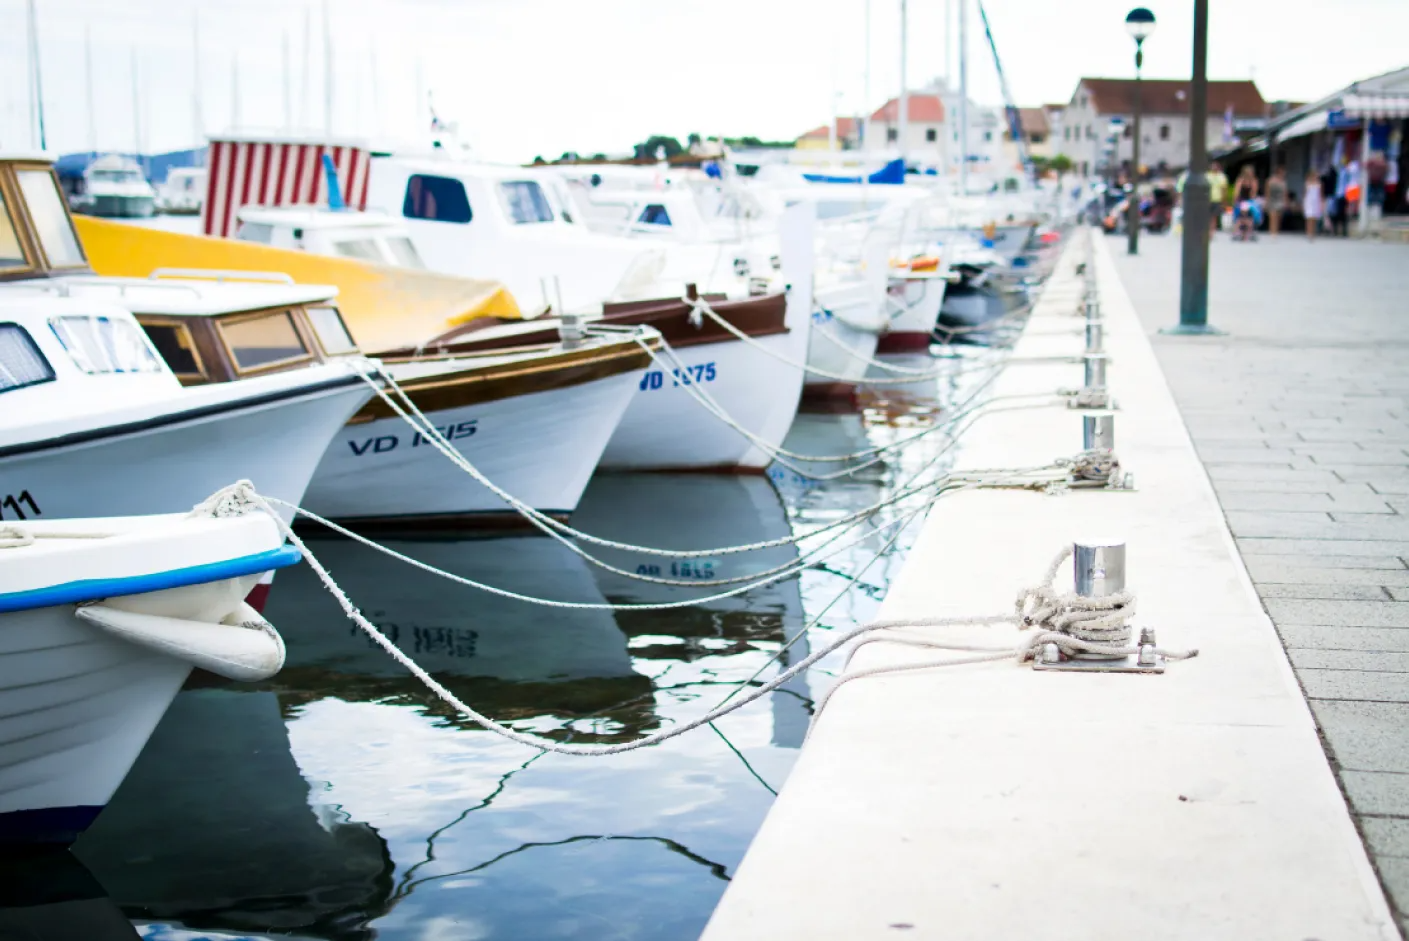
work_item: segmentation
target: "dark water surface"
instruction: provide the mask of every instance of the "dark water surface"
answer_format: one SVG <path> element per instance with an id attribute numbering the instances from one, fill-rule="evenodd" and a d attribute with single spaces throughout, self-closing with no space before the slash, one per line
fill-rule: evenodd
<path id="1" fill-rule="evenodd" d="M 144 938 L 153 939 L 569 939 L 691 939 L 699 934 L 798 755 L 816 694 L 840 665 L 835 656 L 750 706 L 661 746 L 601 759 L 542 754 L 492 735 L 454 714 L 348 622 L 306 566 L 280 573 L 266 612 L 288 643 L 288 665 L 278 677 L 259 686 L 209 685 L 182 691 L 113 801 L 74 853 Z M 517 729 L 578 743 L 629 741 L 708 712 L 740 681 L 776 675 L 775 654 L 813 618 L 819 622 L 778 659 L 795 662 L 815 644 L 872 616 L 919 528 L 911 525 L 885 553 L 893 511 L 884 511 L 846 540 L 861 543 L 780 583 L 696 608 L 668 611 L 562 610 L 500 598 L 430 576 L 348 541 L 320 537 L 309 544 L 362 610 L 405 650 L 466 702 Z M 768 476 L 598 475 L 572 522 L 586 532 L 636 544 L 686 549 L 768 540 L 872 504 L 934 459 L 946 439 L 935 433 L 854 479 L 818 485 L 776 465 Z M 502 588 L 568 601 L 657 602 L 721 590 L 657 587 L 597 569 L 547 537 L 388 540 L 410 556 Z M 805 453 L 841 453 L 918 431 L 974 384 L 967 375 L 869 401 L 864 412 L 802 414 L 786 445 Z M 607 550 L 600 557 L 627 571 L 703 580 L 771 568 L 798 558 L 792 546 L 702 560 Z"/>

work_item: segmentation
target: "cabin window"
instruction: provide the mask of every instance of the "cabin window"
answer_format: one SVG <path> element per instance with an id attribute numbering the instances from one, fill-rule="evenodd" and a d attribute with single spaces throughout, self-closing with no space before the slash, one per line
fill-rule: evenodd
<path id="1" fill-rule="evenodd" d="M 216 322 L 218 328 L 238 371 L 245 372 L 310 358 L 312 354 L 297 330 L 292 314 L 287 311 L 278 311 Z"/>
<path id="2" fill-rule="evenodd" d="M 140 321 L 148 337 L 168 366 L 180 378 L 187 379 L 191 378 L 206 379 L 200 357 L 189 329 L 184 323 L 157 322 Z"/>
<path id="3" fill-rule="evenodd" d="M 307 307 L 307 312 L 318 340 L 326 355 L 333 356 L 356 353 L 359 351 L 337 309 L 331 306 Z"/>
<path id="4" fill-rule="evenodd" d="M 386 240 L 386 246 L 390 252 L 395 265 L 409 268 L 424 269 L 425 265 L 411 240 L 404 236 L 389 236 Z"/>
<path id="5" fill-rule="evenodd" d="M 376 240 L 363 238 L 334 241 L 333 246 L 335 252 L 341 256 L 379 263 L 385 262 L 379 249 Z"/>
<path id="6" fill-rule="evenodd" d="M 0 393 L 53 380 L 55 376 L 52 368 L 25 329 L 15 323 L 0 323 Z"/>
<path id="7" fill-rule="evenodd" d="M 472 221 L 472 213 L 463 183 L 459 179 L 417 174 L 409 178 L 403 206 L 403 214 L 406 218 L 464 224 Z"/>
<path id="8" fill-rule="evenodd" d="M 236 234 L 236 239 L 262 244 L 271 244 L 273 237 L 273 224 L 247 222 L 241 224 Z"/>
<path id="9" fill-rule="evenodd" d="M 100 316 L 75 315 L 51 318 L 49 322 L 54 333 L 81 371 L 90 374 L 141 373 L 158 373 L 162 371 L 162 364 L 138 326 L 129 320 Z"/>
<path id="10" fill-rule="evenodd" d="M 51 170 L 37 169 L 17 169 L 16 175 L 35 227 L 37 237 L 51 267 L 83 266 L 86 261 L 63 200 Z"/>
<path id="11" fill-rule="evenodd" d="M 669 214 L 665 206 L 660 204 L 652 204 L 645 207 L 638 220 L 640 224 L 667 226 L 672 226 Z"/>
<path id="12" fill-rule="evenodd" d="M 553 212 L 543 191 L 539 184 L 533 181 L 507 181 L 499 184 L 499 193 L 506 211 L 514 224 L 527 224 L 553 222 L 554 217 Z"/>
<path id="13" fill-rule="evenodd" d="M 13 218 L 5 201 L 3 193 L 0 193 L 0 269 L 9 268 L 28 268 L 28 263 L 21 245 Z"/>

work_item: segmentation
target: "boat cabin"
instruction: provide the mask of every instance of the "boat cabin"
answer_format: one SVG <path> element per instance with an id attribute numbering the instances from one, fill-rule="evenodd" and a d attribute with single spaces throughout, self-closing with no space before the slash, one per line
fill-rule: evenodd
<path id="1" fill-rule="evenodd" d="M 343 356 L 361 355 L 335 304 L 335 286 L 295 284 L 287 274 L 162 268 L 147 278 L 103 277 L 92 275 L 48 157 L 39 156 L 0 157 L 0 298 L 40 295 L 129 311 L 182 386 L 216 383 L 289 370 Z M 79 344 L 95 362 L 103 358 L 105 346 L 119 341 L 104 339 Z M 89 331 L 94 336 L 117 337 L 124 327 L 113 326 Z"/>
<path id="2" fill-rule="evenodd" d="M 234 237 L 240 240 L 323 255 L 350 258 L 396 267 L 422 269 L 427 267 L 418 253 L 405 226 L 398 220 L 383 213 L 325 209 L 316 207 L 271 207 L 245 206 L 238 211 L 239 226 Z"/>

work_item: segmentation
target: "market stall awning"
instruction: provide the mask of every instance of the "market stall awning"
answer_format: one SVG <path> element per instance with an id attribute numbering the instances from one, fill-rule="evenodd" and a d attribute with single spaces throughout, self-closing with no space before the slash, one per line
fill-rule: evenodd
<path id="1" fill-rule="evenodd" d="M 1409 118 L 1409 95 L 1371 95 L 1350 94 L 1343 96 L 1340 109 L 1346 117 L 1381 119 L 1398 119 Z"/>
<path id="2" fill-rule="evenodd" d="M 1327 111 L 1321 110 L 1303 116 L 1276 132 L 1275 136 L 1279 141 L 1283 141 L 1315 133 L 1327 128 L 1328 116 Z"/>

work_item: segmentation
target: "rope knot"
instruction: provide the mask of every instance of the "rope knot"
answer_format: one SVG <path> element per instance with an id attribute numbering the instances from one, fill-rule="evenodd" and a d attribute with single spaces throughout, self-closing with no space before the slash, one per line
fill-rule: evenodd
<path id="1" fill-rule="evenodd" d="M 20 548 L 34 543 L 35 537 L 28 529 L 12 524 L 2 524 L 0 528 L 0 549 L 11 548 Z"/>
<path id="2" fill-rule="evenodd" d="M 192 508 L 189 517 L 227 518 L 240 517 L 263 509 L 254 486 L 250 480 L 244 479 L 223 488 Z"/>

